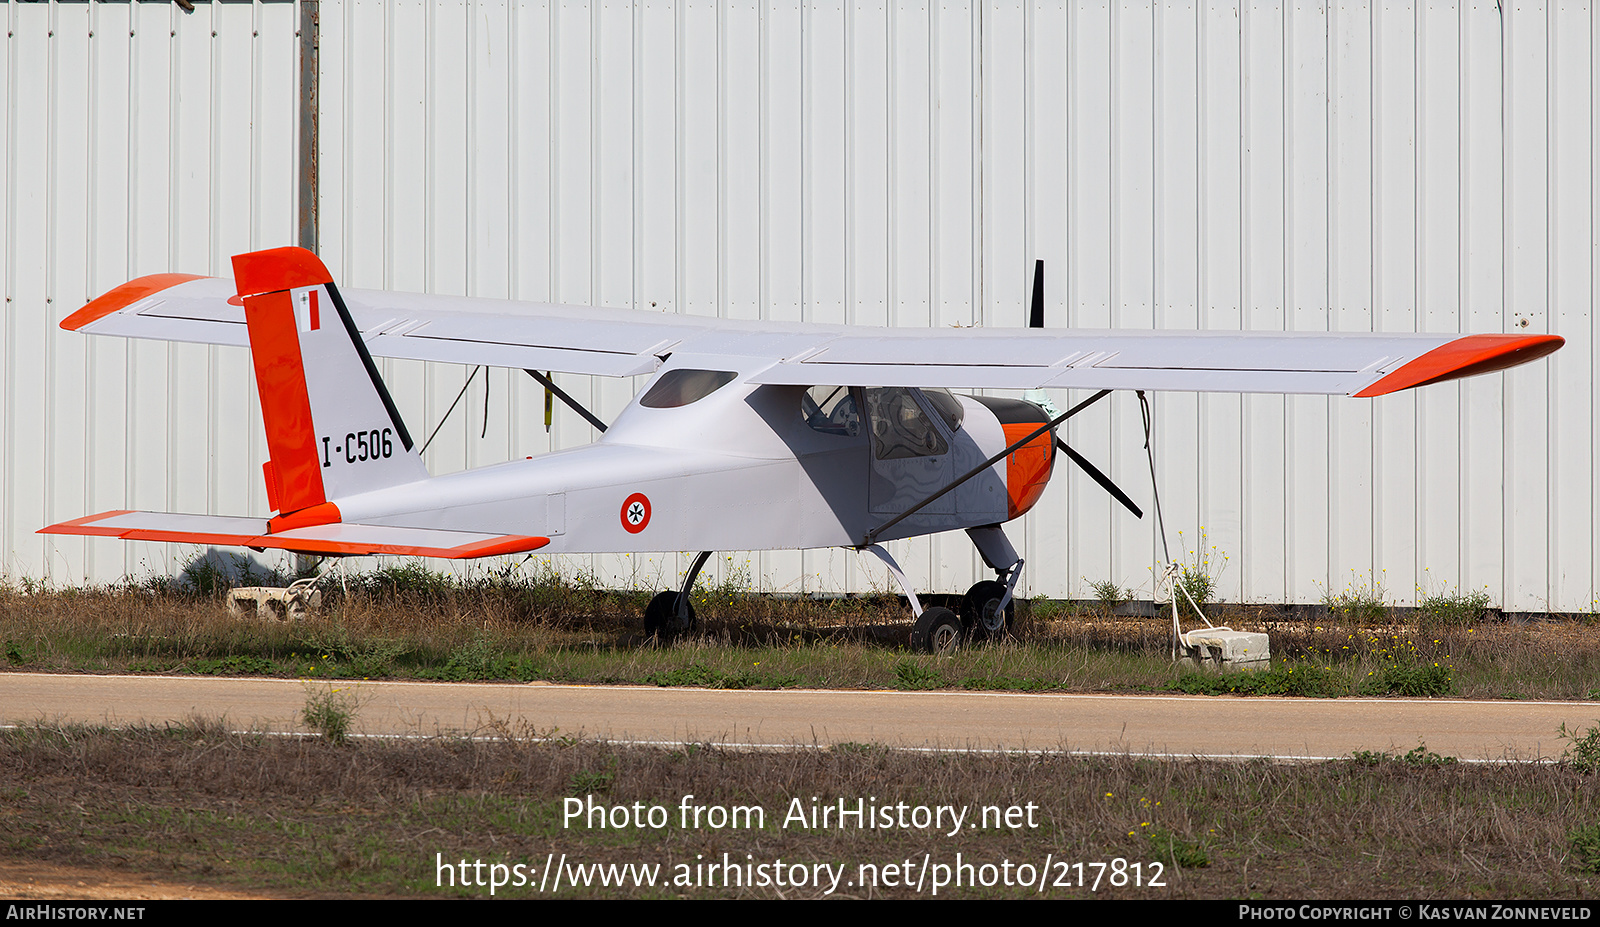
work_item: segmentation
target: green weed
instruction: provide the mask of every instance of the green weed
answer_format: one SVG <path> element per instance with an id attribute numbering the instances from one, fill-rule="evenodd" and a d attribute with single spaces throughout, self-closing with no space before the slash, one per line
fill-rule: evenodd
<path id="1" fill-rule="evenodd" d="M 278 665 L 269 660 L 258 657 L 241 655 L 215 659 L 205 659 L 192 661 L 188 668 L 196 674 L 209 675 L 276 675 L 280 670 Z"/>
<path id="2" fill-rule="evenodd" d="M 1429 751 L 1424 744 L 1420 744 L 1401 757 L 1401 762 L 1414 767 L 1437 767 L 1457 764 L 1458 760 L 1454 757 L 1443 756 L 1435 752 Z"/>
<path id="3" fill-rule="evenodd" d="M 1451 694 L 1455 690 L 1453 667 L 1447 654 L 1441 659 L 1431 660 L 1424 656 L 1413 640 L 1398 633 L 1390 633 L 1386 639 L 1376 633 L 1367 637 L 1368 655 L 1378 661 L 1377 666 L 1368 673 L 1359 686 L 1360 694 L 1373 696 L 1394 695 L 1409 697 L 1431 697 Z"/>
<path id="4" fill-rule="evenodd" d="M 1389 607 L 1385 600 L 1385 590 L 1380 582 L 1361 583 L 1352 575 L 1351 584 L 1342 592 L 1335 594 L 1329 592 L 1324 594 L 1322 604 L 1328 609 L 1330 621 L 1341 622 L 1352 628 L 1367 628 L 1387 625 L 1389 618 Z"/>
<path id="5" fill-rule="evenodd" d="M 1156 860 L 1170 863 L 1181 869 L 1203 868 L 1210 865 L 1210 859 L 1205 847 L 1201 843 L 1185 839 L 1164 828 L 1158 826 L 1150 828 L 1142 835 L 1150 847 L 1152 854 Z"/>
<path id="6" fill-rule="evenodd" d="M 1101 610 L 1106 616 L 1114 615 L 1115 610 L 1131 599 L 1131 590 L 1124 589 L 1116 582 L 1109 579 L 1088 584 Z"/>
<path id="7" fill-rule="evenodd" d="M 903 690 L 925 690 L 943 687 L 945 683 L 942 675 L 935 669 L 921 664 L 911 659 L 901 659 L 895 664 L 896 688 Z"/>
<path id="8" fill-rule="evenodd" d="M 1330 668 L 1307 663 L 1278 665 L 1266 670 L 1248 670 L 1218 674 L 1214 673 L 1188 672 L 1182 674 L 1167 688 L 1191 694 L 1277 695 L 1328 698 L 1346 695 L 1350 692 L 1349 681 L 1344 675 Z"/>
<path id="9" fill-rule="evenodd" d="M 1563 723 L 1558 730 L 1559 737 L 1569 742 L 1563 754 L 1563 760 L 1576 770 L 1586 774 L 1600 772 L 1600 724 L 1591 726 L 1581 733 L 1575 730 L 1570 729 Z"/>
<path id="10" fill-rule="evenodd" d="M 1034 677 L 992 676 L 968 676 L 963 678 L 959 684 L 964 689 L 976 691 L 1020 691 L 1024 692 L 1043 691 L 1062 688 L 1061 684 Z"/>
<path id="11" fill-rule="evenodd" d="M 1352 755 L 1352 760 L 1360 766 L 1373 767 L 1396 762 L 1416 768 L 1433 768 L 1458 764 L 1457 758 L 1442 755 L 1428 750 L 1424 744 L 1420 744 L 1400 757 L 1389 751 L 1355 751 Z"/>
<path id="12" fill-rule="evenodd" d="M 1581 871 L 1594 874 L 1600 874 L 1600 824 L 1577 827 L 1569 832 L 1568 841 L 1575 858 L 1574 862 Z"/>
<path id="13" fill-rule="evenodd" d="M 302 711 L 302 718 L 305 724 L 333 743 L 342 744 L 348 741 L 351 727 L 359 708 L 359 699 L 356 693 L 348 688 L 318 687 L 308 686 L 306 703 Z"/>
<path id="14" fill-rule="evenodd" d="M 1226 567 L 1228 556 L 1213 545 L 1207 547 L 1207 534 L 1202 527 L 1196 549 L 1188 552 L 1186 561 L 1180 564 L 1174 595 L 1180 614 L 1190 613 L 1196 606 L 1203 611 L 1214 597 L 1218 580 Z M 1183 546 L 1183 534 L 1179 531 L 1179 545 Z M 1204 615 L 1200 614 L 1195 616 L 1202 619 Z"/>
<path id="15" fill-rule="evenodd" d="M 512 679 L 526 682 L 538 678 L 538 665 L 530 659 L 502 652 L 502 643 L 487 632 L 478 632 L 471 640 L 452 651 L 444 666 L 433 670 L 420 672 L 419 676 L 446 681 L 463 681 L 497 679 Z M 397 653 L 388 657 L 391 663 Z"/>
<path id="16" fill-rule="evenodd" d="M 4 650 L 7 661 L 14 665 L 26 665 L 36 660 L 36 654 L 33 648 L 25 649 L 19 641 L 13 639 L 5 641 Z"/>
<path id="17" fill-rule="evenodd" d="M 1489 593 L 1483 590 L 1467 593 L 1457 590 L 1421 596 L 1418 602 L 1416 611 L 1420 624 L 1448 627 L 1468 627 L 1481 624 L 1487 616 L 1490 603 Z"/>
<path id="18" fill-rule="evenodd" d="M 567 784 L 567 791 L 570 796 L 579 797 L 597 793 L 607 793 L 613 785 L 616 777 L 617 759 L 613 756 L 605 770 L 581 769 L 573 773 Z"/>
<path id="19" fill-rule="evenodd" d="M 745 689 L 756 685 L 758 680 L 754 674 L 748 671 L 728 673 L 712 669 L 703 664 L 696 664 L 648 674 L 644 680 L 649 684 L 664 687 L 697 687 L 715 689 Z"/>
<path id="20" fill-rule="evenodd" d="M 1434 664 L 1426 666 L 1387 665 L 1373 671 L 1362 684 L 1361 693 L 1365 695 L 1395 695 L 1407 697 L 1431 697 L 1451 694 L 1454 690 L 1453 675 L 1449 666 Z"/>
<path id="21" fill-rule="evenodd" d="M 836 753 L 883 757 L 889 755 L 890 749 L 887 745 L 871 743 L 855 742 L 841 742 L 831 746 L 830 750 Z"/>

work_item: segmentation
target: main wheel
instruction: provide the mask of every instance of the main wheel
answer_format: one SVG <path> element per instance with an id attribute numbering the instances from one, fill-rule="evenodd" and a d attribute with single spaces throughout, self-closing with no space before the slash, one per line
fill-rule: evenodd
<path id="1" fill-rule="evenodd" d="M 976 640 L 997 640 L 1006 638 L 1010 635 L 1015 615 L 1015 601 L 1008 602 L 1002 615 L 998 606 L 1005 594 L 1006 585 L 996 581 L 982 581 L 971 587 L 963 597 L 961 605 L 962 624 L 972 638 Z"/>
<path id="2" fill-rule="evenodd" d="M 963 635 L 961 621 L 951 610 L 940 607 L 932 607 L 924 611 L 913 626 L 910 642 L 914 649 L 937 654 L 949 653 L 958 648 Z"/>
<path id="3" fill-rule="evenodd" d="M 678 619 L 675 609 L 678 591 L 666 591 L 658 594 L 651 599 L 644 612 L 644 626 L 646 634 L 662 643 L 669 642 L 682 633 L 694 630 L 697 626 L 697 618 L 692 602 L 687 602 L 687 621 Z"/>

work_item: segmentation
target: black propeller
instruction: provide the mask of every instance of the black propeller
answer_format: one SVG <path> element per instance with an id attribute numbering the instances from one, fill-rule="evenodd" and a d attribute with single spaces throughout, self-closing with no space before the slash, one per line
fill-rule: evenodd
<path id="1" fill-rule="evenodd" d="M 1033 284 L 1029 328 L 1044 328 L 1044 261 L 1040 258 L 1035 265 Z"/>
<path id="2" fill-rule="evenodd" d="M 1080 468 L 1115 499 L 1139 519 L 1143 517 L 1142 510 L 1105 474 L 1057 436 L 1055 444 L 1063 452 Z M 1029 328 L 1044 328 L 1044 263 L 1041 258 L 1035 262 L 1029 322 Z"/>
<path id="3" fill-rule="evenodd" d="M 1138 518 L 1142 518 L 1142 511 L 1112 480 L 1085 458 L 1074 450 L 1058 437 L 1055 444 L 1076 464 L 1113 497 Z"/>

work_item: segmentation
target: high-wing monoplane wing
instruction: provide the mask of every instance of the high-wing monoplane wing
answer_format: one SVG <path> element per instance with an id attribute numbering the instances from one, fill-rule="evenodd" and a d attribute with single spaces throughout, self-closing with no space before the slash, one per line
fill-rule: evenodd
<path id="1" fill-rule="evenodd" d="M 766 384 L 1032 389 L 1043 387 L 1372 395 L 1505 368 L 1550 354 L 1564 343 L 1559 336 L 1522 334 L 1205 332 L 1056 329 L 917 329 L 711 319 L 660 312 L 354 289 L 340 291 L 370 354 L 378 356 L 613 376 L 653 373 L 668 353 L 769 358 L 772 363 L 749 379 Z M 85 332 L 214 344 L 248 345 L 242 304 L 232 279 L 161 274 L 136 279 L 99 297 L 65 320 L 61 327 Z"/>

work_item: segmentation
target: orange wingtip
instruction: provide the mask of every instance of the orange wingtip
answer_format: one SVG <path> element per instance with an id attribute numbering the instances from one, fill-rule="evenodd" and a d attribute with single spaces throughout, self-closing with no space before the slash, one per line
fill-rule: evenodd
<path id="1" fill-rule="evenodd" d="M 166 273 L 144 276 L 123 284 L 98 297 L 73 313 L 59 324 L 64 330 L 75 331 L 152 294 L 195 279 L 202 279 L 203 275 Z"/>
<path id="2" fill-rule="evenodd" d="M 1358 397 L 1372 397 L 1418 386 L 1510 368 L 1551 354 L 1564 344 L 1564 337 L 1549 335 L 1481 334 L 1461 337 L 1445 344 L 1405 364 L 1354 395 Z"/>
<path id="3" fill-rule="evenodd" d="M 301 287 L 332 283 L 332 276 L 317 256 L 306 249 L 291 246 L 236 255 L 232 259 L 238 296 L 242 298 Z"/>
<path id="4" fill-rule="evenodd" d="M 120 537 L 126 528 L 94 527 L 95 523 L 105 519 L 131 514 L 132 510 L 113 510 L 75 519 L 38 529 L 36 533 L 45 534 L 64 534 L 90 536 Z"/>

